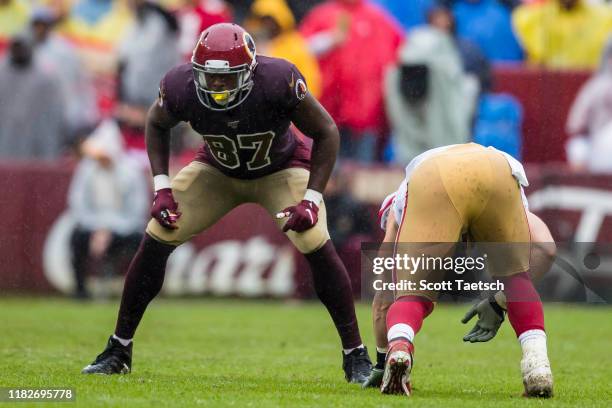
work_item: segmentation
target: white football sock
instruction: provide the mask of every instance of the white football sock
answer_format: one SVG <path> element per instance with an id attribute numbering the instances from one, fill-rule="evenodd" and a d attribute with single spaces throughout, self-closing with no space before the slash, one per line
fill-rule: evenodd
<path id="1" fill-rule="evenodd" d="M 362 344 L 354 348 L 347 349 L 343 349 L 344 354 L 346 355 L 350 354 L 353 350 L 357 349 L 361 349 L 365 347 L 364 344 Z"/>
<path id="2" fill-rule="evenodd" d="M 412 343 L 414 339 L 415 334 L 413 328 L 408 325 L 409 324 L 400 323 L 392 326 L 389 330 L 387 335 L 388 341 L 390 341 L 396 338 L 400 337 L 408 339 Z"/>
<path id="3" fill-rule="evenodd" d="M 544 331 L 535 329 L 537 330 L 529 330 L 521 334 L 518 338 L 518 340 L 522 348 L 523 356 L 530 354 L 535 354 L 541 356 L 547 356 L 546 334 Z"/>
<path id="4" fill-rule="evenodd" d="M 520 363 L 523 380 L 527 387 L 532 387 L 536 384 L 542 381 L 550 383 L 548 386 L 552 386 L 552 374 L 549 360 L 547 355 L 546 336 L 545 332 L 541 330 L 530 330 L 521 334 L 518 339 L 521 345 L 523 356 Z"/>
<path id="5" fill-rule="evenodd" d="M 113 334 L 112 338 L 118 341 L 124 346 L 126 347 L 127 346 L 132 342 L 132 339 L 124 339 L 119 337 L 114 334 Z"/>

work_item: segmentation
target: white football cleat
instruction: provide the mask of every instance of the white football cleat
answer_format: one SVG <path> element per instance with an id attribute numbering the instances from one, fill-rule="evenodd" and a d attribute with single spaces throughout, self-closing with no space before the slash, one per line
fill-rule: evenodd
<path id="1" fill-rule="evenodd" d="M 403 394 L 410 396 L 412 390 L 410 380 L 410 375 L 413 363 L 413 345 L 407 340 L 402 338 L 393 340 L 389 343 L 389 349 L 387 354 L 384 373 L 380 389 L 382 394 Z"/>
<path id="2" fill-rule="evenodd" d="M 532 397 L 549 398 L 553 396 L 553 379 L 549 361 L 547 356 L 539 353 L 527 353 L 521 361 L 521 369 L 525 391 L 525 396 Z"/>

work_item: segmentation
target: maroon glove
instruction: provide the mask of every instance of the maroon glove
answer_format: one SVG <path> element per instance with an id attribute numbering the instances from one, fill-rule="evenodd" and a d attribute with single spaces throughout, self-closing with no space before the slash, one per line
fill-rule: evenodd
<path id="1" fill-rule="evenodd" d="M 283 232 L 287 232 L 289 230 L 293 230 L 297 232 L 303 232 L 313 227 L 318 222 L 318 213 L 319 209 L 318 206 L 311 201 L 307 200 L 303 200 L 295 206 L 285 208 L 282 212 L 277 215 L 278 218 L 289 217 L 283 228 Z"/>
<path id="2" fill-rule="evenodd" d="M 164 188 L 156 191 L 150 215 L 156 219 L 161 226 L 168 229 L 175 229 L 179 228 L 175 224 L 178 219 L 181 215 L 181 213 L 177 211 L 178 205 L 173 197 L 172 190 L 169 188 Z"/>

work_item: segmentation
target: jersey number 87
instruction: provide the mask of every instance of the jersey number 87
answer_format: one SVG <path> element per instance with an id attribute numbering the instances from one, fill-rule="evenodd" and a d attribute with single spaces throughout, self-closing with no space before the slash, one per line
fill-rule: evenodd
<path id="1" fill-rule="evenodd" d="M 238 144 L 228 136 L 224 135 L 204 135 L 203 138 L 208 145 L 215 160 L 222 165 L 231 169 L 239 168 L 241 164 L 238 149 L 246 149 L 254 151 L 251 158 L 246 164 L 248 170 L 256 170 L 268 166 L 271 162 L 269 155 L 270 149 L 276 133 L 269 131 L 268 132 L 249 134 L 240 134 L 236 136 Z"/>

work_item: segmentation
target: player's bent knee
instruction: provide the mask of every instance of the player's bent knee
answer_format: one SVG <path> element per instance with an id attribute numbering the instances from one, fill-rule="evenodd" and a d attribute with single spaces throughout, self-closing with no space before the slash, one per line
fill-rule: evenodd
<path id="1" fill-rule="evenodd" d="M 171 230 L 163 228 L 155 219 L 151 219 L 148 224 L 145 232 L 152 238 L 161 243 L 176 246 L 178 246 L 189 240 L 190 236 L 188 236 L 183 232 L 180 231 L 180 228 L 176 230 Z"/>
<path id="2" fill-rule="evenodd" d="M 329 234 L 326 228 L 321 228 L 318 224 L 314 227 L 301 233 L 297 233 L 293 231 L 288 231 L 287 236 L 301 253 L 308 254 L 316 251 L 322 247 L 330 238 Z"/>

